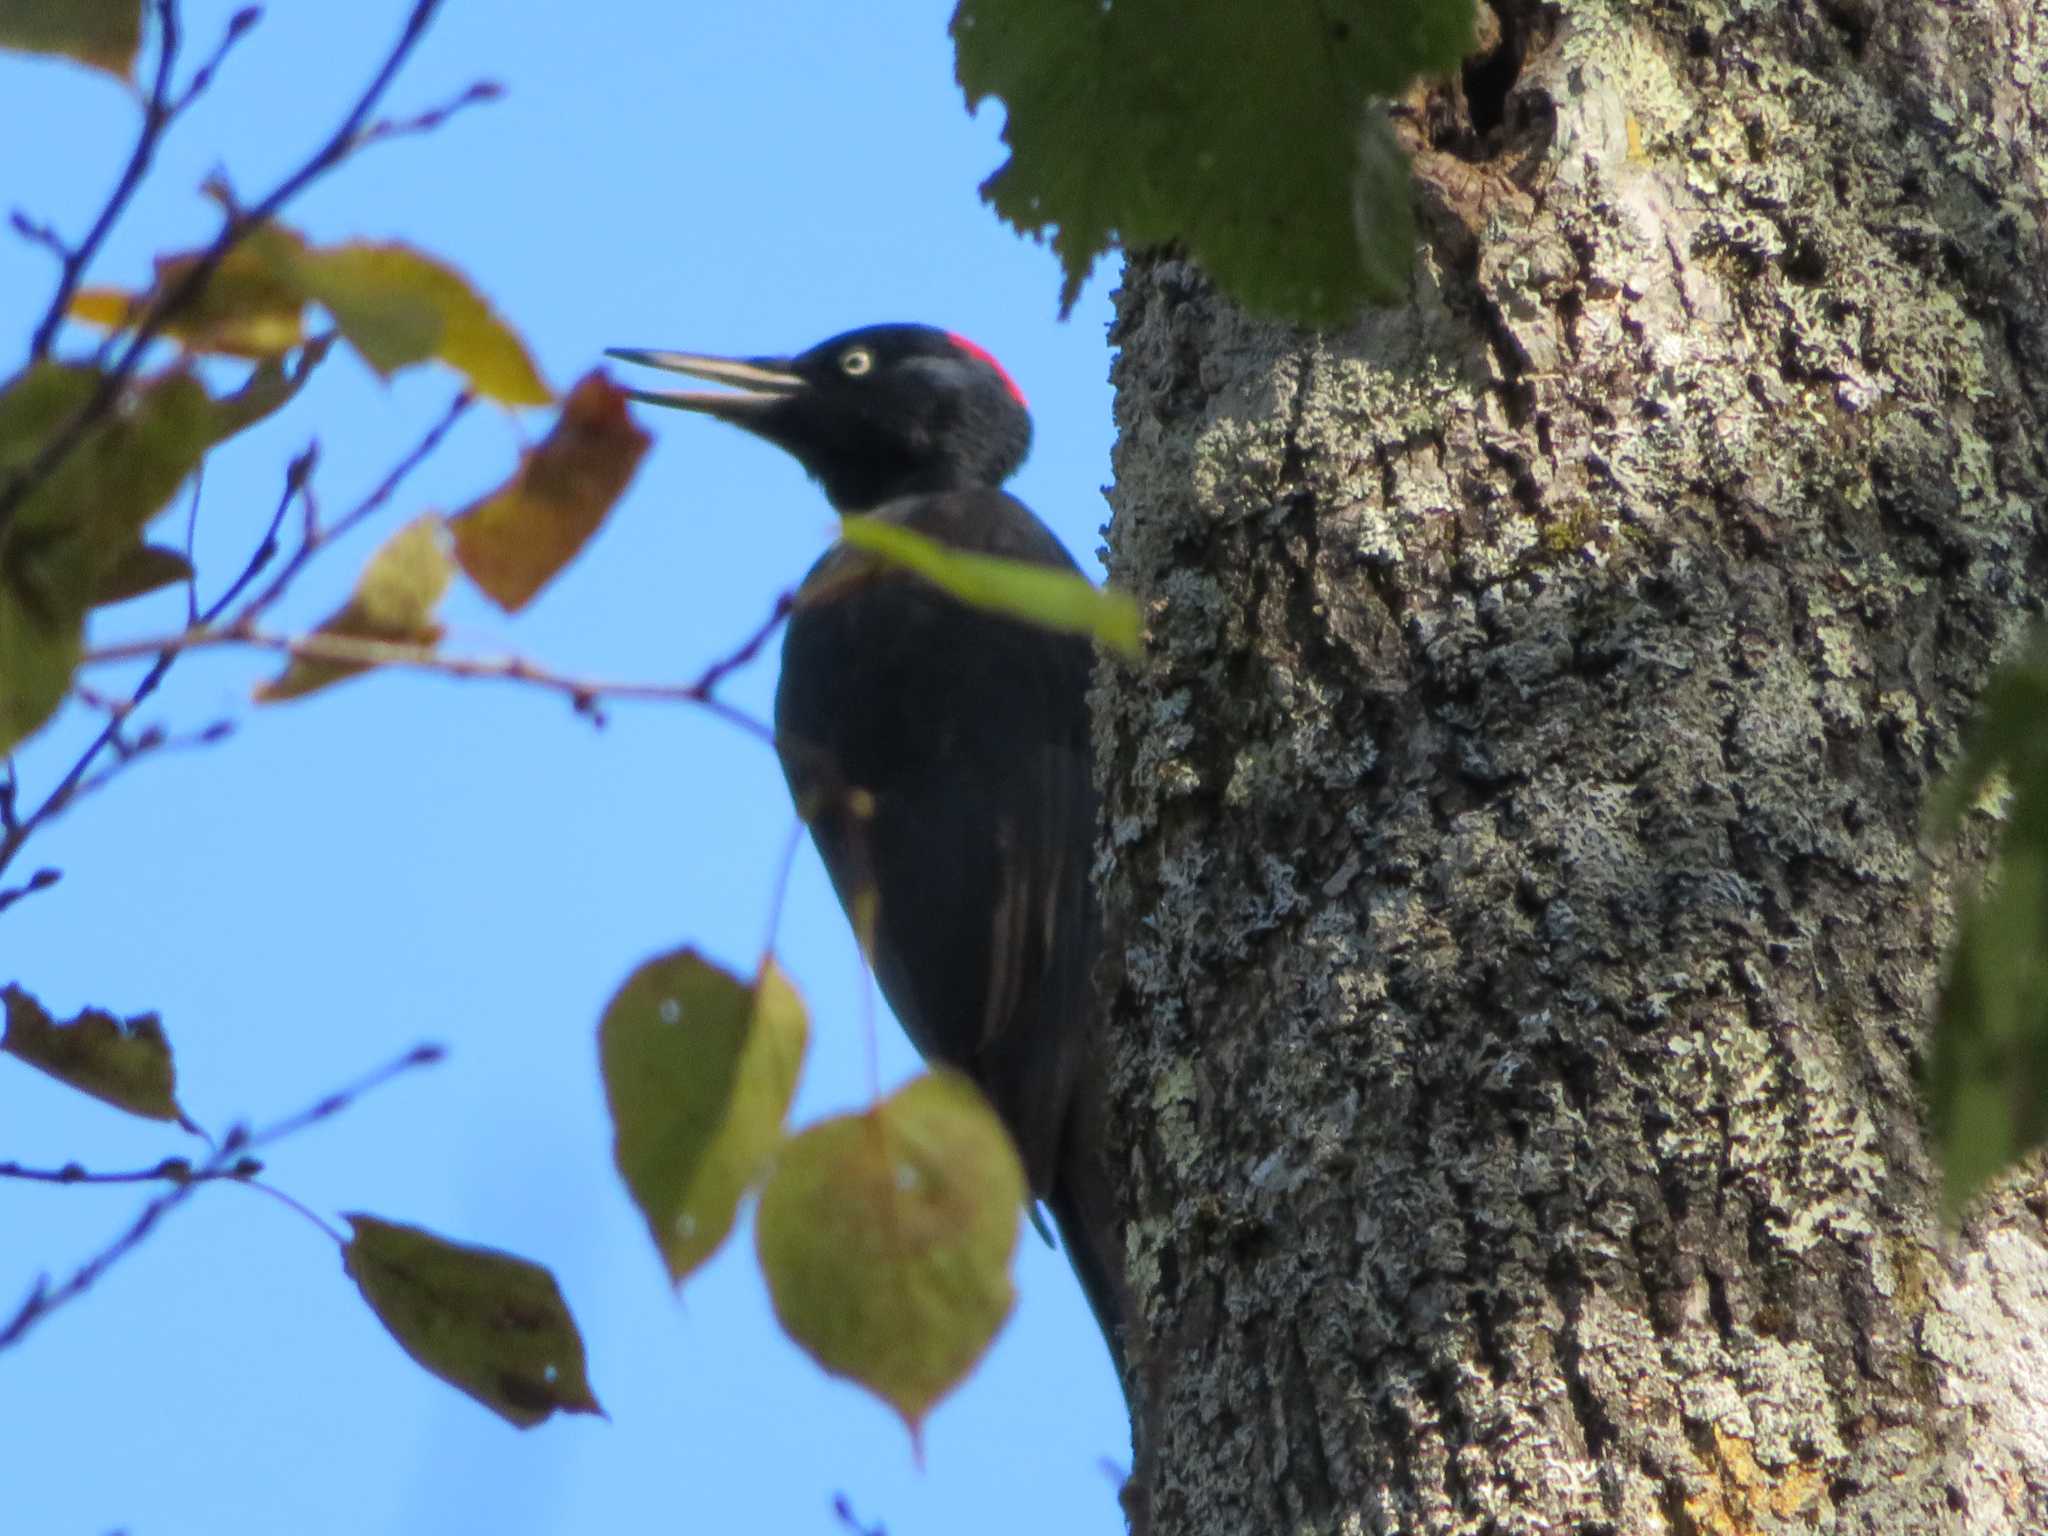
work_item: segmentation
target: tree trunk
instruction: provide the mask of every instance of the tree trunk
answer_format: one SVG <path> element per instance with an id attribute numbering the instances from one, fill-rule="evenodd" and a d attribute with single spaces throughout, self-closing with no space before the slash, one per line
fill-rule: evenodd
<path id="1" fill-rule="evenodd" d="M 1127 1168 L 1139 1489 L 1156 1533 L 2048 1531 L 2048 1185 L 2014 1180 L 1954 1238 L 1942 1235 L 1914 1080 L 1963 866 L 1922 856 L 1919 816 L 1990 670 L 2042 605 L 2048 435 L 2048 8 L 2040 0 L 1500 1 L 1501 48 L 1411 110 L 1425 242 L 1411 304 L 1316 337 L 1246 320 L 1171 255 L 1133 258 L 1120 297 L 1113 577 L 1147 606 L 1147 662 L 1105 675 L 1097 701 L 1106 804 L 1104 1005 L 1117 1041 L 1117 1166 Z"/>

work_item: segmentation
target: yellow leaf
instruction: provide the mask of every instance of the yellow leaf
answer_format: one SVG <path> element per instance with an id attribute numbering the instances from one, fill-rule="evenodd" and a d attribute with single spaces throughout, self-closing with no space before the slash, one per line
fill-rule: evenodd
<path id="1" fill-rule="evenodd" d="M 750 986 L 687 948 L 656 958 L 637 969 L 607 1006 L 599 1032 L 602 1071 L 614 1132 L 614 1160 L 675 1282 L 681 1281 L 717 1251 L 732 1228 L 740 1201 L 759 1179 L 781 1138 L 808 1037 L 804 1004 L 772 960 Z"/>
<path id="2" fill-rule="evenodd" d="M 625 395 L 597 370 L 582 377 L 567 397 L 556 425 L 536 447 L 523 454 L 518 469 L 504 485 L 451 519 L 457 558 L 471 579 L 506 612 L 517 612 L 581 550 L 627 487 L 651 439 L 628 415 Z"/>
<path id="3" fill-rule="evenodd" d="M 1009 1314 L 1015 1298 L 1010 1272 L 1026 1190 L 1023 1170 L 1010 1138 L 979 1091 L 963 1075 L 943 1070 L 916 1079 L 865 1114 L 837 1117 L 811 1127 L 786 1143 L 762 1192 L 756 1223 L 758 1256 L 782 1327 L 828 1372 L 852 1379 L 893 1406 L 915 1435 L 931 1407 L 966 1376 Z"/>
<path id="4" fill-rule="evenodd" d="M 304 296 L 290 277 L 277 271 L 249 241 L 230 250 L 197 293 L 179 305 L 169 316 L 162 333 L 199 352 L 262 359 L 277 358 L 302 343 Z M 67 310 L 71 318 L 109 330 L 126 329 L 186 279 L 203 256 L 198 250 L 157 257 L 152 287 L 137 294 L 114 288 L 84 288 L 74 296 Z"/>
<path id="5" fill-rule="evenodd" d="M 518 336 L 496 314 L 459 271 L 411 247 L 397 243 L 352 242 L 324 247 L 300 245 L 290 269 L 301 291 L 327 309 L 346 338 L 378 372 L 385 374 L 433 356 L 462 372 L 480 394 L 508 405 L 546 404 L 552 397 Z"/>
<path id="6" fill-rule="evenodd" d="M 443 519 L 428 513 L 399 529 L 372 557 L 348 602 L 317 627 L 313 635 L 405 643 L 427 648 L 438 642 L 441 631 L 432 619 L 453 573 Z M 371 663 L 295 655 L 281 675 L 256 691 L 256 701 L 266 703 L 297 698 L 368 670 Z"/>

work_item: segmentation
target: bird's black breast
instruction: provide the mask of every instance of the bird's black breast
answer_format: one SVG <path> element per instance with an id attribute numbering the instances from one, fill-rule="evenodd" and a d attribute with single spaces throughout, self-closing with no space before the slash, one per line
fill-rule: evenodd
<path id="1" fill-rule="evenodd" d="M 1087 976 L 1096 925 L 1088 873 L 1094 818 L 1086 692 L 1092 656 L 1086 641 L 964 605 L 917 577 L 879 569 L 857 551 L 835 545 L 807 576 L 786 634 L 776 705 L 777 752 L 842 902 L 859 928 L 871 893 L 873 958 L 882 990 L 922 1053 L 968 1072 L 991 1098 L 1019 1145 L 1035 1190 L 1047 1190 L 1087 1040 Z M 873 513 L 953 546 L 1072 570 L 1072 559 L 1026 507 L 996 489 L 905 497 Z"/>

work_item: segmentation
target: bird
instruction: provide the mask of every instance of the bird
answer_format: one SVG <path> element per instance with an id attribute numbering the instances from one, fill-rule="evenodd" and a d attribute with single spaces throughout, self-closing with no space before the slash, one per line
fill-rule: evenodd
<path id="1" fill-rule="evenodd" d="M 1114 1195 L 1103 1154 L 1104 1080 L 1089 983 L 1102 925 L 1089 871 L 1097 809 L 1087 697 L 1093 657 L 1090 641 L 966 604 L 925 580 L 836 541 L 812 567 L 791 601 L 774 708 L 774 743 L 793 799 L 892 1009 L 923 1056 L 965 1073 L 987 1097 L 1018 1149 L 1032 1195 L 1049 1210 L 1123 1381 L 1125 1296 Z M 639 402 L 693 412 L 739 427 L 794 456 L 837 511 L 893 523 L 956 550 L 1078 572 L 1063 544 L 1026 505 L 1002 489 L 1030 450 L 1032 421 L 1020 387 L 987 351 L 957 334 L 924 324 L 882 324 L 844 332 L 790 357 L 734 357 L 637 348 L 607 348 L 609 357 L 724 386 L 719 389 L 627 389 Z"/>

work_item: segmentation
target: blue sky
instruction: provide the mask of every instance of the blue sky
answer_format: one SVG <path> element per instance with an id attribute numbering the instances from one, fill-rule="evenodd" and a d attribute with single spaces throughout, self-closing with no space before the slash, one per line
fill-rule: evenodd
<path id="1" fill-rule="evenodd" d="M 60 866 L 64 883 L 0 914 L 0 970 L 57 1009 L 159 1010 L 178 1053 L 183 1101 L 209 1127 L 281 1116 L 423 1039 L 451 1054 L 274 1151 L 272 1180 L 323 1215 L 358 1209 L 529 1255 L 553 1267 L 584 1328 L 594 1385 L 610 1414 L 517 1433 L 413 1366 L 362 1308 L 327 1238 L 255 1192 L 206 1189 L 89 1295 L 0 1358 L 0 1471 L 10 1531 L 176 1533 L 653 1530 L 835 1532 L 834 1495 L 895 1536 L 974 1530 L 1116 1532 L 1113 1472 L 1129 1451 L 1112 1372 L 1063 1260 L 1024 1234 L 1018 1310 L 980 1372 L 930 1419 L 922 1470 L 889 1411 L 820 1373 L 774 1327 L 746 1234 L 676 1300 L 613 1172 L 595 1062 L 594 1021 L 613 988 L 641 958 L 685 941 L 743 968 L 759 953 L 790 808 L 763 746 L 688 708 L 618 705 L 598 732 L 554 698 L 508 686 L 380 676 L 259 715 L 245 701 L 266 659 L 188 657 L 146 717 L 183 731 L 232 718 L 240 731 L 221 746 L 148 760 L 37 839 L 25 863 Z M 1053 258 L 999 225 L 974 190 L 1000 159 L 998 107 L 969 120 L 952 78 L 944 2 L 873 10 L 818 3 L 450 3 L 389 101 L 400 112 L 435 104 L 484 76 L 509 92 L 428 138 L 381 145 L 306 196 L 290 217 L 316 238 L 401 237 L 456 262 L 523 332 L 558 389 L 616 344 L 781 352 L 870 320 L 922 319 L 964 332 L 1000 356 L 1035 405 L 1037 445 L 1016 489 L 1092 567 L 1110 470 L 1106 279 L 1061 324 Z M 829 537 L 829 513 L 796 467 L 714 422 L 646 413 L 658 440 L 620 512 L 578 564 L 516 621 L 461 593 L 447 609 L 452 645 L 592 675 L 682 681 L 747 633 Z M 140 284 L 153 254 L 204 240 L 213 220 L 195 188 L 216 167 L 254 197 L 329 131 L 399 26 L 402 0 L 340 8 L 276 5 L 174 135 L 94 279 Z M 339 511 L 383 475 L 453 393 L 451 377 L 423 368 L 386 387 L 340 356 L 286 415 L 209 462 L 200 506 L 200 573 L 209 593 L 238 570 L 276 496 L 286 458 L 317 436 L 321 502 Z M 126 154 L 135 110 L 111 82 L 70 67 L 0 58 L 0 200 L 77 235 Z M 805 849 L 778 945 L 814 1016 L 799 1118 L 861 1105 L 867 1082 L 861 967 L 819 867 Z M 307 627 L 338 602 L 374 544 L 416 511 L 455 508 L 496 482 L 546 418 L 477 410 L 379 521 L 311 569 L 281 615 Z M 189 1147 L 0 1061 L 0 1159 L 125 1169 Z M 0 1184 L 0 1307 L 97 1250 L 133 1216 L 140 1193 Z M 18 357 L 54 281 L 45 253 L 0 240 L 0 355 Z M 31 804 L 94 722 L 75 710 L 19 760 Z M 107 612 L 94 639 L 158 633 L 181 618 L 175 597 Z M 187 4 L 188 52 L 209 49 L 232 6 Z M 766 714 L 773 657 L 733 682 L 730 698 Z M 883 1073 L 900 1080 L 917 1062 L 884 1014 Z"/>

